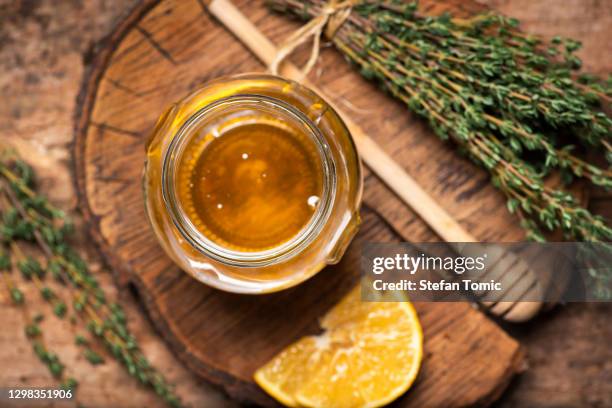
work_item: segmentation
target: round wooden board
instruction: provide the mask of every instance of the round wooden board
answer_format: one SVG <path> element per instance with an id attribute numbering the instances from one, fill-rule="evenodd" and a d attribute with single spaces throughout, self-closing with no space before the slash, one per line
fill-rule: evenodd
<path id="1" fill-rule="evenodd" d="M 274 406 L 274 402 L 251 381 L 254 370 L 295 339 L 318 331 L 317 319 L 345 293 L 358 277 L 360 243 L 367 241 L 432 241 L 438 238 L 375 177 L 366 170 L 363 224 L 359 235 L 340 264 L 327 269 L 298 288 L 267 296 L 241 296 L 219 292 L 204 286 L 176 268 L 159 247 L 145 218 L 141 186 L 145 139 L 165 107 L 205 82 L 223 75 L 264 70 L 257 60 L 234 38 L 208 15 L 201 0 L 145 0 L 126 17 L 99 47 L 84 79 L 76 120 L 75 171 L 81 207 L 93 237 L 122 282 L 134 283 L 155 325 L 183 362 L 198 375 L 224 388 L 232 396 L 241 401 Z M 436 139 L 426 126 L 400 105 L 366 82 L 333 50 L 324 51 L 314 81 L 342 106 L 457 219 L 479 239 L 490 241 L 513 241 L 524 236 L 515 219 L 507 214 L 503 199 L 489 184 L 487 175 Z M 523 356 L 519 345 L 483 315 L 466 304 L 417 304 L 425 335 L 425 356 L 421 373 L 413 389 L 398 402 L 397 406 L 457 406 L 486 405 L 495 399 L 522 365 Z M 260 1 L 236 1 L 241 10 L 267 35 L 277 42 L 299 26 L 282 16 L 270 14 Z M 420 2 L 426 12 L 436 13 L 449 8 L 464 15 L 481 7 L 461 0 L 442 2 L 432 0 Z"/>

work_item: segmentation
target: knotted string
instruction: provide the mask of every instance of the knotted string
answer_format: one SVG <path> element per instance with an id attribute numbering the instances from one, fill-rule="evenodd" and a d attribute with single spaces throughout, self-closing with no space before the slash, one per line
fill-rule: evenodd
<path id="1" fill-rule="evenodd" d="M 334 0 L 330 0 L 323 8 L 320 14 L 313 18 L 306 24 L 296 31 L 280 46 L 274 59 L 268 68 L 272 74 L 278 75 L 280 66 L 285 59 L 295 51 L 295 49 L 306 42 L 312 37 L 312 47 L 309 59 L 301 70 L 302 76 L 306 76 L 314 66 L 319 56 L 320 42 L 323 31 L 327 38 L 331 39 L 350 14 L 352 7 L 358 0 L 346 0 L 342 1 Z"/>

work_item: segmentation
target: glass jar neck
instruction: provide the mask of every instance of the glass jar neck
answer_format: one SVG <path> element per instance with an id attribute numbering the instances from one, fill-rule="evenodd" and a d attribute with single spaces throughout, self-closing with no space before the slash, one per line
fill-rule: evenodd
<path id="1" fill-rule="evenodd" d="M 271 265 L 289 259 L 303 250 L 318 236 L 329 217 L 334 203 L 336 190 L 336 166 L 327 141 L 313 121 L 307 117 L 304 113 L 283 101 L 269 96 L 247 94 L 230 96 L 203 107 L 188 118 L 182 125 L 172 139 L 163 156 L 162 173 L 162 198 L 167 211 L 182 237 L 196 250 L 205 255 L 220 262 L 233 266 L 256 267 Z M 242 111 L 251 115 L 259 113 L 274 117 L 302 130 L 304 134 L 313 144 L 323 172 L 321 195 L 312 216 L 299 232 L 290 239 L 270 249 L 252 252 L 234 250 L 213 241 L 198 229 L 183 207 L 177 190 L 178 170 L 186 147 L 192 138 L 196 137 L 198 129 L 223 117 L 240 115 Z M 283 163 L 289 167 L 292 163 Z"/>

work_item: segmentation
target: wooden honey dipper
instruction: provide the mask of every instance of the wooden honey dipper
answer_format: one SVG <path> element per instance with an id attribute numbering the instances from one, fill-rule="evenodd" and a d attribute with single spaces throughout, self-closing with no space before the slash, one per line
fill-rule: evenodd
<path id="1" fill-rule="evenodd" d="M 327 99 L 344 121 L 353 136 L 362 160 L 400 199 L 417 213 L 443 240 L 449 243 L 473 243 L 479 241 L 467 231 L 449 214 L 398 164 L 347 115 Z M 505 282 L 505 286 L 511 289 L 504 293 L 495 301 L 479 302 L 488 311 L 509 321 L 518 322 L 528 320 L 541 310 L 543 303 L 532 299 L 542 299 L 544 291 L 537 279 L 536 275 L 526 262 L 515 254 L 498 248 L 489 248 L 494 259 L 488 262 L 494 266 L 481 277 L 486 280 L 494 278 Z M 229 0 L 214 0 L 206 2 L 206 9 L 223 24 L 252 52 L 267 66 L 275 62 L 277 50 L 273 43 L 260 32 Z M 306 79 L 301 71 L 289 62 L 284 62 L 282 68 L 283 76 L 301 82 L 321 95 L 326 95 Z M 465 250 L 459 245 L 451 245 L 460 253 Z M 531 299 L 529 301 L 517 301 L 521 298 Z M 511 297 L 517 296 L 513 301 Z"/>

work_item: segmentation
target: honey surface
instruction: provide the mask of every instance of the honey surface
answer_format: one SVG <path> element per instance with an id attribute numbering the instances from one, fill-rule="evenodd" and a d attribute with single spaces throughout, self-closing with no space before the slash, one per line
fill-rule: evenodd
<path id="1" fill-rule="evenodd" d="M 220 132 L 203 132 L 192 140 L 186 149 L 179 167 L 179 199 L 188 216 L 199 231 L 209 239 L 222 246 L 241 251 L 258 251 L 272 248 L 288 241 L 307 225 L 314 213 L 321 195 L 323 175 L 320 159 L 314 143 L 310 138 L 298 129 L 270 118 L 253 120 L 243 118 Z"/>

